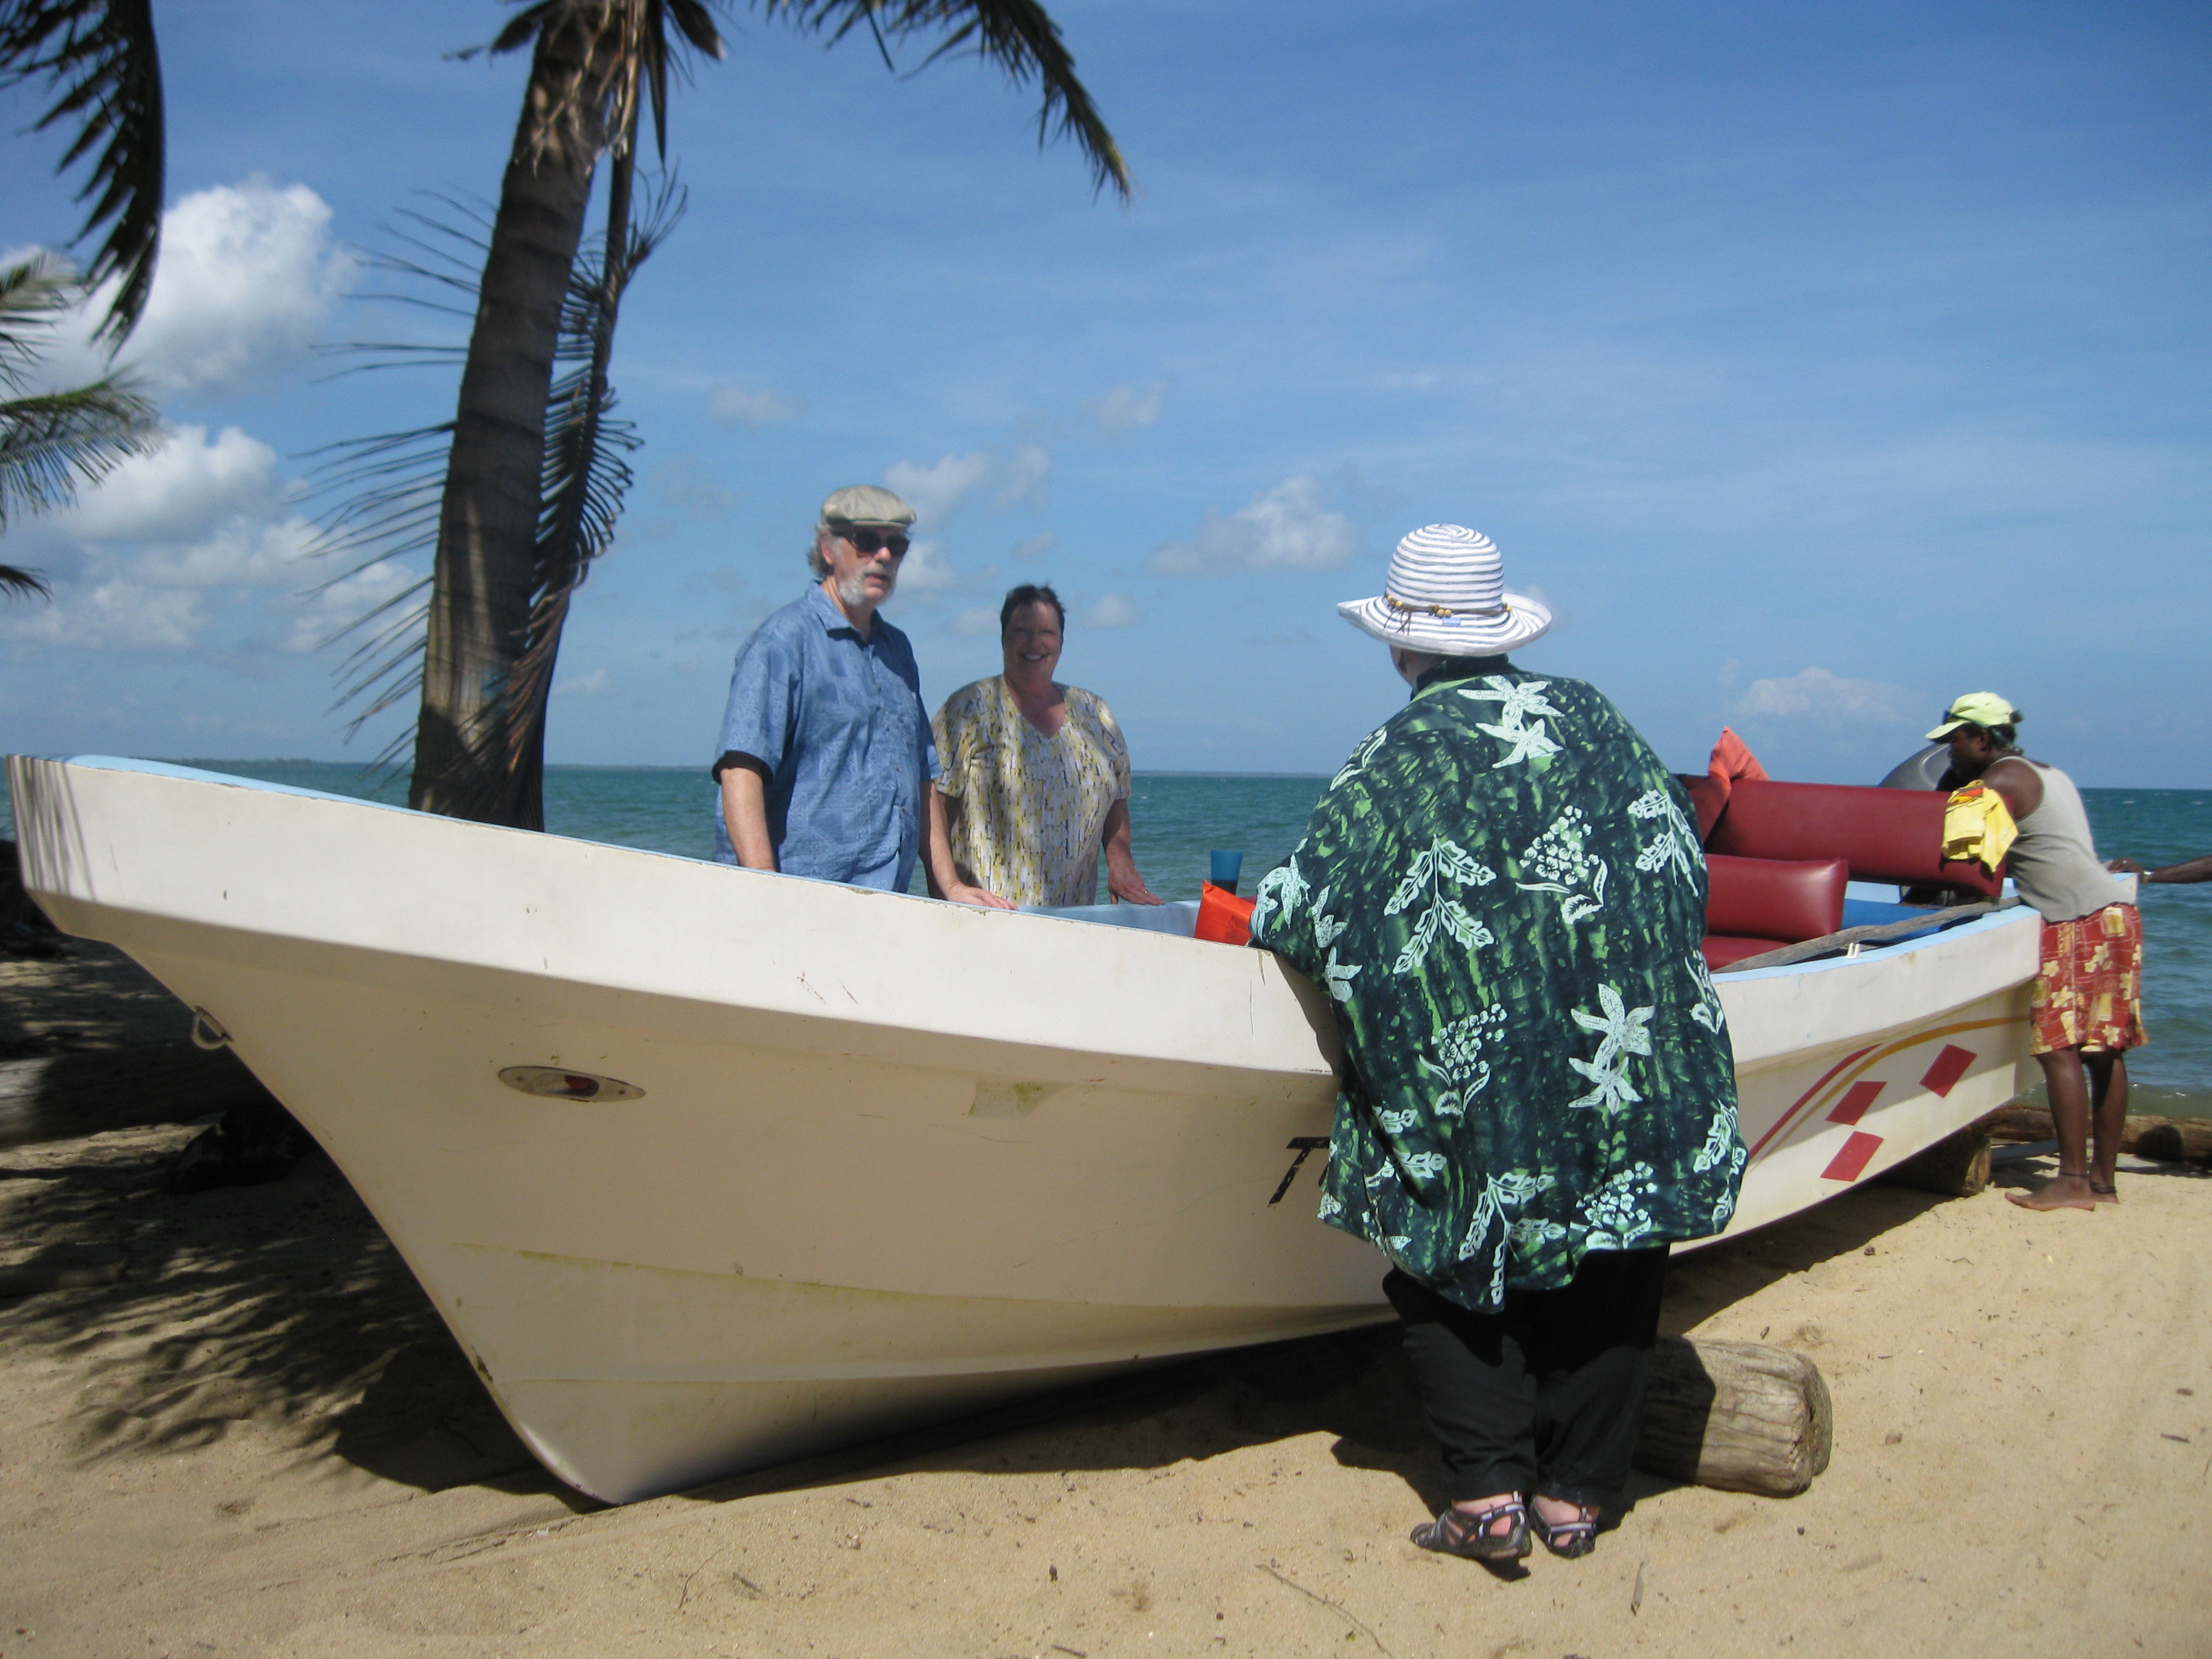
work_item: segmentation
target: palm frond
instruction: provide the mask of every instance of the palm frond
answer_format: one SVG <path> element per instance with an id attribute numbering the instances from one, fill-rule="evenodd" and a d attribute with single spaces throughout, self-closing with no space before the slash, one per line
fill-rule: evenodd
<path id="1" fill-rule="evenodd" d="M 72 265 L 43 249 L 15 264 L 0 268 L 0 385 L 15 390 L 24 389 L 29 382 L 29 373 L 52 337 L 58 319 L 83 296 Z"/>
<path id="2" fill-rule="evenodd" d="M 96 288 L 112 277 L 119 285 L 97 335 L 118 346 L 137 324 L 147 301 L 158 256 L 165 185 L 165 120 L 161 78 L 150 0 L 0 0 L 0 86 L 40 79 L 58 93 L 33 130 L 74 125 L 76 132 L 58 167 L 61 172 L 93 155 L 92 170 L 76 199 L 90 204 L 77 240 L 91 236 L 101 225 L 112 225 L 85 275 L 86 285 Z"/>
<path id="3" fill-rule="evenodd" d="M 0 590 L 19 597 L 40 596 L 51 598 L 51 591 L 40 571 L 0 563 Z"/>
<path id="4" fill-rule="evenodd" d="M 684 191 L 671 177 L 661 179 L 638 210 L 629 200 L 632 157 L 617 155 L 611 180 L 608 238 L 580 252 L 564 311 L 556 360 L 576 362 L 579 367 L 556 382 L 549 405 L 537 554 L 537 581 L 523 649 L 509 671 L 502 697 L 507 760 L 514 765 L 542 735 L 556 657 L 572 596 L 611 545 L 633 473 L 623 458 L 642 443 L 631 423 L 614 418 L 617 398 L 607 375 L 621 301 L 635 270 L 672 231 L 684 210 Z"/>
<path id="5" fill-rule="evenodd" d="M 1038 0 L 753 0 L 768 15 L 782 15 L 804 32 L 826 33 L 833 44 L 866 24 L 890 63 L 890 43 L 920 36 L 940 36 L 917 70 L 948 55 L 973 55 L 997 64 L 1018 87 L 1037 82 L 1042 95 L 1037 121 L 1041 147 L 1055 137 L 1073 138 L 1090 163 L 1094 192 L 1111 188 L 1125 201 L 1133 190 L 1126 162 L 1076 70 L 1057 27 Z"/>
<path id="6" fill-rule="evenodd" d="M 0 402 L 0 534 L 19 516 L 54 511 L 72 504 L 80 487 L 96 482 L 128 455 L 148 453 L 159 444 L 162 430 L 155 407 L 126 382 L 111 377 L 80 388 L 31 395 Z"/>

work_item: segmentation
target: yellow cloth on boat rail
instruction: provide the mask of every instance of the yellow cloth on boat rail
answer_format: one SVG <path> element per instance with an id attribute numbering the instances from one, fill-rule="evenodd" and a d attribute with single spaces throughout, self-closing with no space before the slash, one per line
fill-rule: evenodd
<path id="1" fill-rule="evenodd" d="M 1978 781 L 1952 793 L 1945 807 L 1942 854 L 1947 860 L 1974 860 L 1994 873 L 2017 837 L 2017 827 L 2002 796 Z"/>

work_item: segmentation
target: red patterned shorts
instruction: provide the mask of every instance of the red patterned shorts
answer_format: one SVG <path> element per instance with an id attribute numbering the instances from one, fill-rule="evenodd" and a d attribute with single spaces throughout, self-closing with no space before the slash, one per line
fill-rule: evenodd
<path id="1" fill-rule="evenodd" d="M 2041 1054 L 2063 1048 L 2116 1051 L 2139 1045 L 2148 1040 L 2142 1024 L 2140 998 L 2142 933 L 2139 911 L 2133 905 L 2115 903 L 2077 920 L 2042 924 L 2040 969 L 2031 995 L 2032 1053 Z"/>

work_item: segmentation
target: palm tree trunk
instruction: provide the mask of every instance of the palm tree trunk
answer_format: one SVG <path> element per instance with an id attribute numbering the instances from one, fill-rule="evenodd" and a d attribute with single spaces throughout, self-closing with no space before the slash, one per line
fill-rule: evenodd
<path id="1" fill-rule="evenodd" d="M 418 809 L 519 828 L 542 830 L 543 732 L 517 757 L 507 744 L 512 667 L 528 646 L 531 611 L 538 580 L 536 558 L 546 417 L 562 310 L 586 221 L 596 161 L 605 139 L 596 118 L 602 100 L 573 95 L 578 84 L 616 70 L 600 46 L 606 38 L 586 15 L 538 34 L 529 86 L 501 192 L 464 372 L 441 515 L 410 805 Z"/>

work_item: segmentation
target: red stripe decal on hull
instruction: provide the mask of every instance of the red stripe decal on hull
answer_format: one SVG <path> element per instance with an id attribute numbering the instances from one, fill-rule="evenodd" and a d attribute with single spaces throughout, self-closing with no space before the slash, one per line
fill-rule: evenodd
<path id="1" fill-rule="evenodd" d="M 1856 1083 L 1844 1095 L 1834 1109 L 1827 1115 L 1829 1121 L 1845 1125 L 1856 1125 L 1886 1086 L 1885 1081 L 1870 1081 Z"/>
<path id="2" fill-rule="evenodd" d="M 1882 1142 L 1882 1138 L 1862 1130 L 1852 1133 L 1822 1174 L 1822 1179 L 1849 1182 L 1857 1181 Z"/>
<path id="3" fill-rule="evenodd" d="M 1946 1097 L 1963 1076 L 1976 1057 L 1975 1052 L 1948 1043 L 1940 1052 L 1921 1080 L 1921 1085 L 1939 1097 Z"/>

